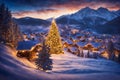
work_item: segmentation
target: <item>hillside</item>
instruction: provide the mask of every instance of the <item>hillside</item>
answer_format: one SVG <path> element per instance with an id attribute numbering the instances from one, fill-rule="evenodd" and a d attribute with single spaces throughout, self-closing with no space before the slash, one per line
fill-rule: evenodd
<path id="1" fill-rule="evenodd" d="M 112 34 L 120 34 L 120 17 L 118 17 L 110 21 L 103 25 L 99 26 L 97 26 L 95 27 L 97 32 L 101 33 Z"/>
<path id="2" fill-rule="evenodd" d="M 69 53 L 66 53 L 61 55 L 57 55 L 53 54 L 51 58 L 53 59 L 53 70 L 51 72 L 47 73 L 40 71 L 36 70 L 34 65 L 25 59 L 20 59 L 15 56 L 15 50 L 12 49 L 12 48 L 5 46 L 1 44 L 0 45 L 0 68 L 0 76 L 1 80 L 69 80 L 81 80 L 79 79 L 86 80 L 110 80 L 119 80 L 120 78 L 119 73 L 120 75 L 120 64 L 110 61 L 106 60 L 102 60 L 88 59 L 80 58 Z"/>
<path id="3" fill-rule="evenodd" d="M 14 18 L 14 21 L 19 25 L 23 25 L 36 26 L 41 26 L 39 25 L 47 26 L 51 23 L 47 21 L 46 20 L 34 18 L 28 17 L 24 17 L 22 18 L 17 18 L 19 19 Z"/>

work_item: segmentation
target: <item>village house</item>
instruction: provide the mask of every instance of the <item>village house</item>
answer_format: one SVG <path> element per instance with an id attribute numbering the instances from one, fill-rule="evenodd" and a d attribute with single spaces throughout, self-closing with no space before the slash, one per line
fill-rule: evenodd
<path id="1" fill-rule="evenodd" d="M 32 60 L 36 58 L 38 53 L 41 49 L 41 44 L 38 43 L 33 41 L 22 41 L 18 43 L 17 50 L 17 56 L 20 57 L 25 57 L 30 60 Z"/>
<path id="2" fill-rule="evenodd" d="M 115 58 L 114 59 L 118 62 L 120 62 L 120 43 L 116 43 L 114 46 L 114 50 Z"/>
<path id="3" fill-rule="evenodd" d="M 105 49 L 103 52 L 102 51 L 100 55 L 102 58 L 109 59 L 109 55 Z"/>
<path id="4" fill-rule="evenodd" d="M 68 39 L 64 41 L 63 46 L 68 48 L 74 43 L 69 39 Z"/>
<path id="5" fill-rule="evenodd" d="M 87 57 L 96 58 L 98 57 L 96 56 L 100 54 L 100 50 L 99 50 L 101 46 L 101 44 L 100 43 L 90 42 L 91 43 L 85 42 L 77 42 L 76 45 L 78 47 L 79 51 L 79 55 L 81 55 L 82 53 L 83 57 Z"/>

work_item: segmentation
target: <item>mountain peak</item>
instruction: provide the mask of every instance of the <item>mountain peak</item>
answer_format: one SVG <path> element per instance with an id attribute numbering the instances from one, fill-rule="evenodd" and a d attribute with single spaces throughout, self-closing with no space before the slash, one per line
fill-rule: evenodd
<path id="1" fill-rule="evenodd" d="M 82 8 L 81 10 L 93 10 L 89 7 L 84 7 L 86 8 Z"/>
<path id="2" fill-rule="evenodd" d="M 81 13 L 86 12 L 84 13 L 93 11 L 95 10 L 90 8 L 90 7 L 86 7 L 81 9 L 77 12 L 81 12 L 79 13 L 83 12 Z"/>
<path id="3" fill-rule="evenodd" d="M 100 7 L 96 10 L 101 11 L 108 11 L 108 9 L 106 8 Z"/>
<path id="4" fill-rule="evenodd" d="M 92 9 L 89 7 L 84 7 L 86 8 L 82 8 L 85 9 Z"/>

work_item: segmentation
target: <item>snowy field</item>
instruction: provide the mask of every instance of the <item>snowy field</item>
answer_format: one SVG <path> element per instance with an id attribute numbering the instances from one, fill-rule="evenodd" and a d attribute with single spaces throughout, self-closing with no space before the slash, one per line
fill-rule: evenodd
<path id="1" fill-rule="evenodd" d="M 54 63 L 53 65 L 53 69 L 52 71 L 57 73 L 70 74 L 78 74 L 93 73 L 116 73 L 120 74 L 120 64 L 114 62 L 109 60 L 100 59 L 96 59 L 84 58 L 78 57 L 72 54 L 65 52 L 65 54 L 58 55 L 52 54 L 53 63 Z"/>
<path id="2" fill-rule="evenodd" d="M 36 70 L 36 68 L 34 64 L 30 62 L 25 59 L 20 59 L 15 56 L 15 50 L 12 50 L 11 48 L 1 45 L 0 46 L 0 80 L 120 80 L 120 64 L 117 63 L 112 61 L 100 59 L 87 59 L 78 57 L 74 55 L 68 53 L 57 55 L 53 54 L 51 57 L 53 60 L 53 70 L 51 72 L 47 73 L 46 73 L 42 71 Z"/>

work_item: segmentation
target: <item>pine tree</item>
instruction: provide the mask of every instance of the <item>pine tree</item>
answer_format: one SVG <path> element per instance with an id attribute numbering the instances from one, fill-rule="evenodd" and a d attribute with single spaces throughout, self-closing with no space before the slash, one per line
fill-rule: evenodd
<path id="1" fill-rule="evenodd" d="M 80 57 L 84 57 L 83 49 L 81 53 L 80 52 Z"/>
<path id="2" fill-rule="evenodd" d="M 88 49 L 87 58 L 89 58 L 90 57 L 90 53 Z"/>
<path id="3" fill-rule="evenodd" d="M 57 25 L 55 21 L 56 20 L 53 20 L 51 26 L 50 25 L 50 30 L 46 39 L 46 43 L 49 47 L 50 45 L 50 53 L 53 54 L 57 54 L 64 53 L 63 50 L 63 48 L 60 36 Z"/>
<path id="4" fill-rule="evenodd" d="M 114 46 L 112 41 L 109 41 L 107 45 L 107 51 L 109 55 L 109 59 L 112 60 L 113 59 L 114 51 Z"/>
<path id="5" fill-rule="evenodd" d="M 4 40 L 6 41 L 4 42 L 11 43 L 14 47 L 17 46 L 18 41 L 21 40 L 22 40 L 22 38 L 20 30 L 17 25 L 16 25 L 12 19 L 11 13 L 8 8 L 6 8 L 4 4 L 1 4 L 0 7 L 0 37 Z"/>
<path id="6" fill-rule="evenodd" d="M 120 64 L 120 52 L 118 55 L 118 61 Z"/>
<path id="7" fill-rule="evenodd" d="M 48 70 L 52 70 L 52 59 L 50 59 L 50 55 L 49 51 L 51 50 L 49 48 L 46 44 L 45 46 L 45 42 L 43 42 L 42 51 L 40 52 L 36 61 L 37 68 L 39 69 L 43 69 L 44 71 Z"/>

